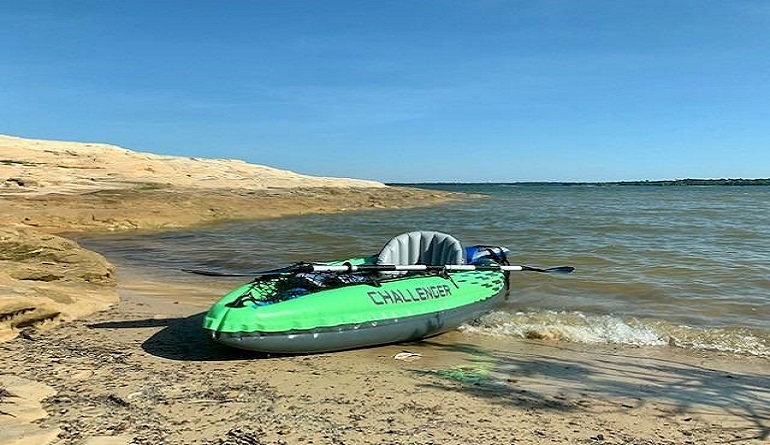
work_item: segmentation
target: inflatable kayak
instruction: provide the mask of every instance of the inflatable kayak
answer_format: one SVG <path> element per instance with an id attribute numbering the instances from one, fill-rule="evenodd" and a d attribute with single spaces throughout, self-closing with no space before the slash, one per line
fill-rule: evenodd
<path id="1" fill-rule="evenodd" d="M 266 273 L 226 294 L 206 314 L 203 326 L 217 342 L 242 349 L 270 353 L 318 353 L 417 340 L 449 331 L 490 311 L 504 299 L 508 288 L 508 273 L 504 268 L 507 249 L 500 247 L 476 246 L 466 249 L 454 238 L 444 233 L 423 231 L 403 234 L 391 240 L 378 255 L 328 263 L 302 264 Z M 508 266 L 514 270 L 522 270 L 522 266 Z"/>

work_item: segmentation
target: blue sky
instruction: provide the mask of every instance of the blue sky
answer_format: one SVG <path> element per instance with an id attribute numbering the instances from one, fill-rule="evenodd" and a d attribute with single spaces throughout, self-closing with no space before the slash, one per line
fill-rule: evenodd
<path id="1" fill-rule="evenodd" d="M 7 0 L 0 2 L 0 133 L 25 137 L 111 143 L 141 151 L 188 156 L 236 158 L 310 174 L 369 178 L 393 182 L 426 181 L 588 181 L 685 178 L 770 177 L 770 2 L 733 0 L 429 1 L 170 1 L 61 1 Z"/>

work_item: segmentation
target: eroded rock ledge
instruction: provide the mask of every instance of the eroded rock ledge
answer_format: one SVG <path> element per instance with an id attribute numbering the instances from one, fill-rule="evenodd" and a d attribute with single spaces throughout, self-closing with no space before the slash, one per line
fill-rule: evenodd
<path id="1" fill-rule="evenodd" d="M 70 320 L 95 311 L 101 310 L 118 301 L 112 265 L 100 254 L 84 249 L 75 242 L 55 235 L 40 233 L 27 229 L 1 228 L 0 233 L 0 341 L 14 337 L 23 329 L 43 326 L 60 321 Z"/>

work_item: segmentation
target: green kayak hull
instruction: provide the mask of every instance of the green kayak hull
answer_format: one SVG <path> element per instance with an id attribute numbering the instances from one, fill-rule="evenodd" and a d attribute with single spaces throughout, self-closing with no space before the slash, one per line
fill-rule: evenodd
<path id="1" fill-rule="evenodd" d="M 281 301 L 275 299 L 276 287 L 270 279 L 243 285 L 225 295 L 206 314 L 203 326 L 215 341 L 234 347 L 258 352 L 291 354 L 328 352 L 422 339 L 451 330 L 490 311 L 502 302 L 507 290 L 506 275 L 498 271 L 468 271 L 445 276 L 433 275 L 418 275 L 387 278 L 368 283 L 350 284 L 340 287 L 320 290 Z M 365 259 L 347 260 L 361 265 Z"/>

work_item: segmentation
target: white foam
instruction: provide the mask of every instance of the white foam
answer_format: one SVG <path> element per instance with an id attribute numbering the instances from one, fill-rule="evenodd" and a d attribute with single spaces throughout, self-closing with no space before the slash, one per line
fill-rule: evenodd
<path id="1" fill-rule="evenodd" d="M 607 315 L 597 316 L 588 316 L 579 312 L 557 312 L 549 311 L 536 313 L 517 313 L 495 312 L 479 319 L 474 325 L 466 325 L 464 329 L 471 332 L 527 338 L 549 338 L 584 343 L 604 343 L 638 345 L 666 345 L 668 340 L 653 329 L 640 323 L 628 322 L 620 318 Z"/>
<path id="2" fill-rule="evenodd" d="M 465 331 L 489 335 L 536 339 L 548 339 L 590 344 L 615 344 L 639 346 L 661 346 L 668 345 L 685 348 L 712 350 L 761 356 L 770 356 L 770 341 L 745 329 L 711 328 L 698 328 L 672 324 L 661 321 L 644 320 L 608 315 L 587 315 L 580 312 L 554 311 L 508 313 L 501 310 L 489 314 L 472 323 L 461 328 Z"/>

